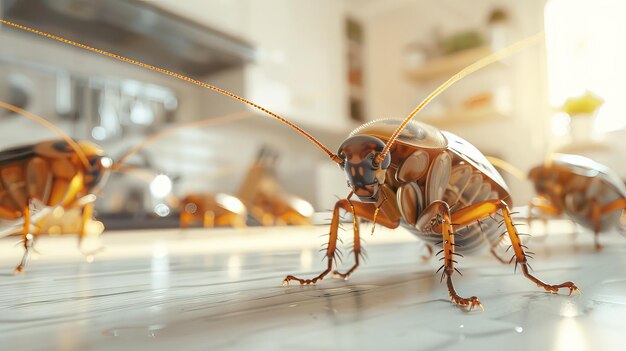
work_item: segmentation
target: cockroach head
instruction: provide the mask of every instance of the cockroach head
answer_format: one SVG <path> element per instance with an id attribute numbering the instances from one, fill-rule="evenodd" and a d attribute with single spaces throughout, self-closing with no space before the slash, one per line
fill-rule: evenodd
<path id="1" fill-rule="evenodd" d="M 343 160 L 342 167 L 346 173 L 348 185 L 362 202 L 377 202 L 379 197 L 379 191 L 381 186 L 385 180 L 385 173 L 391 162 L 391 157 L 388 152 L 383 161 L 378 163 L 376 161 L 378 155 L 383 151 L 385 144 L 383 141 L 375 137 L 366 135 L 358 135 L 350 137 L 343 142 L 339 148 L 338 154 Z"/>
<path id="2" fill-rule="evenodd" d="M 107 157 L 104 151 L 98 146 L 92 143 L 85 141 L 79 141 L 78 145 L 85 155 L 89 163 L 89 168 L 85 170 L 85 186 L 92 192 L 94 188 L 102 186 L 111 168 L 113 162 L 112 162 L 111 158 Z"/>

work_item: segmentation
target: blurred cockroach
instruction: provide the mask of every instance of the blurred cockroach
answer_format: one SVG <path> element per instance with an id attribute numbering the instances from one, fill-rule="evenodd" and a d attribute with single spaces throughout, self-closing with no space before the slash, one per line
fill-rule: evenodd
<path id="1" fill-rule="evenodd" d="M 102 149 L 91 143 L 83 141 L 76 142 L 38 116 L 34 115 L 12 105 L 0 101 L 0 106 L 28 117 L 45 125 L 61 134 L 63 139 L 38 143 L 5 150 L 0 153 L 0 218 L 7 220 L 23 219 L 22 236 L 25 252 L 15 272 L 22 272 L 28 262 L 35 238 L 30 232 L 32 223 L 40 229 L 43 224 L 40 219 L 34 224 L 31 219 L 31 208 L 37 203 L 47 207 L 60 206 L 64 208 L 83 207 L 82 222 L 79 232 L 79 248 L 85 235 L 85 225 L 92 216 L 94 197 L 90 196 L 112 165 L 111 159 L 107 158 Z M 34 234 L 40 234 L 38 229 Z"/>
<path id="2" fill-rule="evenodd" d="M 164 136 L 185 128 L 214 125 L 246 117 L 246 113 L 226 116 L 193 122 L 171 128 L 148 138 L 125 155 L 115 165 L 99 146 L 87 141 L 75 141 L 43 118 L 13 105 L 0 101 L 0 106 L 37 122 L 52 130 L 61 136 L 62 140 L 52 140 L 5 150 L 0 152 L 0 219 L 9 220 L 21 220 L 18 230 L 22 231 L 22 238 L 25 251 L 20 263 L 16 268 L 16 272 L 22 272 L 28 263 L 34 242 L 51 211 L 33 218 L 32 207 L 59 208 L 82 208 L 82 218 L 78 235 L 80 248 L 86 233 L 86 225 L 93 215 L 93 202 L 97 199 L 95 195 L 103 185 L 103 180 L 110 170 L 116 171 L 121 169 L 121 164 L 131 156 L 147 145 Z M 8 230 L 2 231 L 2 235 L 10 235 L 14 226 Z M 38 228 L 31 233 L 31 226 Z"/>
<path id="3" fill-rule="evenodd" d="M 621 226 L 621 217 L 626 207 L 626 185 L 613 170 L 586 157 L 568 154 L 553 153 L 548 155 L 542 164 L 531 169 L 527 176 L 515 166 L 503 160 L 489 156 L 490 162 L 521 180 L 530 180 L 533 184 L 536 194 L 529 202 L 527 219 L 530 226 L 533 219 L 540 218 L 545 221 L 547 216 L 566 216 L 574 222 L 593 231 L 595 235 L 594 239 L 596 249 L 601 249 L 599 234 Z M 535 209 L 539 210 L 538 214 L 533 213 Z"/>
<path id="4" fill-rule="evenodd" d="M 282 189 L 274 171 L 277 155 L 267 147 L 263 147 L 256 158 L 247 171 L 237 193 L 237 197 L 222 193 L 195 193 L 186 195 L 181 201 L 180 214 L 180 228 L 187 228 L 193 223 L 201 222 L 204 227 L 225 226 L 240 228 L 246 225 L 246 218 L 249 214 L 261 226 L 286 225 L 311 225 L 310 217 L 313 213 L 313 207 L 305 200 L 287 193 Z"/>
<path id="5" fill-rule="evenodd" d="M 599 234 L 620 226 L 620 218 L 626 206 L 626 186 L 616 173 L 607 167 L 588 158 L 576 155 L 562 154 L 553 154 L 542 164 L 530 170 L 528 177 L 533 183 L 537 196 L 531 200 L 529 207 L 529 219 L 532 215 L 532 211 L 535 207 L 542 213 L 550 215 L 560 215 L 564 214 L 575 222 L 593 231 L 595 235 L 594 240 L 596 249 L 601 249 Z"/>
<path id="6" fill-rule="evenodd" d="M 355 264 L 345 273 L 333 272 L 346 279 L 358 266 L 362 252 L 359 231 L 358 218 L 365 219 L 392 229 L 402 225 L 423 240 L 443 246 L 442 280 L 446 278 L 448 290 L 453 303 L 471 308 L 482 305 L 476 297 L 464 298 L 458 295 L 453 287 L 452 278 L 460 252 L 471 252 L 480 247 L 488 247 L 500 237 L 494 233 L 499 223 L 490 217 L 501 211 L 505 231 L 501 236 L 508 235 L 514 252 L 513 260 L 520 265 L 525 276 L 547 291 L 556 292 L 561 288 L 569 289 L 570 294 L 578 289 L 574 283 L 568 282 L 556 285 L 547 284 L 530 274 L 524 246 L 511 219 L 509 207 L 511 202 L 507 186 L 494 168 L 476 148 L 456 135 L 411 120 L 429 102 L 448 87 L 466 75 L 541 40 L 541 34 L 522 41 L 482 59 L 462 70 L 439 87 L 424 100 L 403 120 L 384 120 L 368 123 L 352 132 L 335 154 L 306 132 L 288 120 L 248 100 L 203 82 L 169 71 L 4 20 L 0 20 L 4 24 L 171 76 L 223 94 L 252 106 L 291 127 L 317 146 L 346 172 L 350 192 L 347 198 L 336 202 L 330 227 L 329 240 L 325 255 L 328 260 L 327 268 L 313 279 L 304 279 L 289 275 L 284 280 L 284 285 L 294 280 L 302 284 L 313 284 L 322 279 L 332 271 L 337 249 L 339 210 L 343 209 L 352 213 L 353 219 Z M 350 200 L 355 195 L 361 202 Z M 466 234 L 457 238 L 457 232 Z"/>
<path id="7" fill-rule="evenodd" d="M 278 225 L 310 225 L 312 216 L 314 211 L 310 203 L 305 200 L 284 191 L 281 186 L 275 174 L 275 168 L 278 155 L 267 147 L 263 147 L 259 153 L 256 159 L 249 168 L 239 189 L 237 196 L 249 209 L 251 215 L 256 221 L 265 226 Z"/>

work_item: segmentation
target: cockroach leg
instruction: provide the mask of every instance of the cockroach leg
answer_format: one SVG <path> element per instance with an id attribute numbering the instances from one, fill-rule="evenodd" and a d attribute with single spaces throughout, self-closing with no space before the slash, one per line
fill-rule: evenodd
<path id="1" fill-rule="evenodd" d="M 27 266 L 30 260 L 30 251 L 33 246 L 34 237 L 30 232 L 31 219 L 30 200 L 28 200 L 23 213 L 24 220 L 23 227 L 23 236 L 22 238 L 23 242 L 23 246 L 25 251 L 22 257 L 20 264 L 16 267 L 15 272 L 17 274 L 22 273 Z"/>
<path id="2" fill-rule="evenodd" d="M 213 211 L 208 210 L 204 212 L 203 219 L 203 228 L 211 228 L 215 227 L 215 212 Z"/>
<path id="3" fill-rule="evenodd" d="M 349 200 L 347 200 L 351 212 L 353 217 L 353 251 L 355 262 L 353 266 L 345 273 L 342 273 L 336 270 L 333 273 L 334 276 L 347 280 L 352 273 L 357 269 L 360 263 L 360 257 L 362 253 L 361 248 L 360 233 L 358 219 L 360 217 L 368 218 L 367 213 L 370 213 L 371 220 L 375 220 L 378 214 L 378 208 L 374 208 L 375 206 L 371 204 L 357 203 L 353 203 Z"/>
<path id="4" fill-rule="evenodd" d="M 179 221 L 179 225 L 181 229 L 187 229 L 190 225 L 193 220 L 193 214 L 190 213 L 184 210 L 183 209 L 180 213 Z"/>
<path id="5" fill-rule="evenodd" d="M 543 222 L 544 231 L 547 227 L 548 223 L 548 217 L 545 215 L 557 216 L 561 214 L 561 210 L 560 210 L 555 206 L 551 204 L 548 200 L 542 197 L 535 197 L 529 202 L 528 211 L 528 215 L 526 219 L 530 231 L 532 232 L 532 220 L 535 219 L 532 214 L 534 208 L 537 208 L 540 212 L 539 218 Z M 543 238 L 547 237 L 547 231 L 546 234 Z"/>
<path id="6" fill-rule="evenodd" d="M 83 245 L 84 239 L 87 234 L 87 230 L 86 226 L 89 221 L 93 216 L 93 211 L 94 205 L 92 201 L 83 206 L 82 211 L 81 223 L 78 240 L 78 248 L 81 253 L 86 257 L 90 262 L 94 255 L 104 250 L 104 247 L 100 247 L 94 250 L 89 250 L 91 251 L 84 250 Z"/>
<path id="7" fill-rule="evenodd" d="M 513 257 L 516 261 L 516 265 L 520 265 L 525 276 L 532 281 L 547 291 L 556 293 L 561 288 L 565 288 L 569 289 L 569 295 L 578 290 L 574 283 L 568 281 L 557 285 L 549 285 L 529 273 L 526 253 L 524 251 L 524 247 L 511 218 L 510 211 L 505 202 L 497 199 L 491 199 L 475 204 L 455 212 L 452 216 L 452 221 L 460 226 L 464 226 L 500 211 L 502 212 L 507 232 L 508 233 L 515 256 Z"/>
<path id="8" fill-rule="evenodd" d="M 353 215 L 353 225 L 354 231 L 353 248 L 353 252 L 355 260 L 355 264 L 345 273 L 340 273 L 338 270 L 333 272 L 334 275 L 343 279 L 347 279 L 358 267 L 360 262 L 360 256 L 363 254 L 361 246 L 358 218 L 362 218 L 373 222 L 373 226 L 378 221 L 385 226 L 393 226 L 395 225 L 379 206 L 371 203 L 352 202 L 348 200 L 348 207 L 343 207 L 347 211 L 351 211 Z"/>
<path id="9" fill-rule="evenodd" d="M 455 271 L 461 275 L 460 271 L 453 265 L 458 262 L 455 259 L 455 244 L 454 231 L 450 211 L 448 204 L 442 201 L 435 201 L 424 210 L 423 212 L 428 216 L 434 213 L 437 225 L 435 230 L 441 233 L 443 242 L 444 264 L 440 269 L 443 269 L 442 280 L 445 275 L 448 291 L 452 301 L 458 306 L 467 307 L 470 311 L 475 307 L 484 308 L 476 296 L 472 296 L 468 298 L 464 298 L 458 295 L 452 283 L 452 276 Z"/>
<path id="10" fill-rule="evenodd" d="M 353 235 L 354 233 L 353 242 L 353 252 L 355 260 L 354 265 L 345 273 L 341 273 L 337 270 L 333 271 L 333 276 L 339 277 L 343 279 L 348 279 L 349 276 L 358 268 L 360 261 L 359 262 L 361 251 L 360 232 L 358 219 L 354 204 L 348 199 L 347 200 L 353 219 Z M 376 209 L 374 216 L 375 218 L 378 212 Z"/>
<path id="11" fill-rule="evenodd" d="M 428 254 L 424 255 L 421 256 L 422 260 L 425 262 L 429 261 L 433 256 L 434 254 L 434 250 L 433 246 L 427 243 L 424 243 L 425 246 L 428 252 Z"/>
<path id="12" fill-rule="evenodd" d="M 601 218 L 606 215 L 614 211 L 623 211 L 626 207 L 626 198 L 622 198 L 617 200 L 602 207 L 599 203 L 595 198 L 591 200 L 592 204 L 592 208 L 591 217 L 594 227 L 594 241 L 596 250 L 601 250 L 602 246 L 599 242 L 599 235 L 601 228 Z"/>
<path id="13" fill-rule="evenodd" d="M 621 210 L 621 211 L 626 210 L 626 198 L 622 198 L 617 200 L 602 207 L 601 214 L 604 215 L 614 211 Z"/>
<path id="14" fill-rule="evenodd" d="M 33 232 L 33 238 L 31 247 L 31 251 L 39 255 L 42 254 L 36 248 L 36 244 L 40 237 L 40 235 L 49 217 L 45 216 L 36 223 L 34 223 L 36 230 L 34 234 Z"/>
<path id="15" fill-rule="evenodd" d="M 302 284 L 314 284 L 319 280 L 323 279 L 332 269 L 332 264 L 337 247 L 336 242 L 338 237 L 338 233 L 340 214 L 340 210 L 350 211 L 353 215 L 354 241 L 354 245 L 353 249 L 355 260 L 355 264 L 345 273 L 341 273 L 337 271 L 333 272 L 333 275 L 346 279 L 357 269 L 360 263 L 360 256 L 362 252 L 358 222 L 358 218 L 362 218 L 367 220 L 372 221 L 376 208 L 376 204 L 368 203 L 354 202 L 350 201 L 351 193 L 347 198 L 339 201 L 335 205 L 329 235 L 329 242 L 326 251 L 326 256 L 328 260 L 328 268 L 314 279 L 307 280 L 297 278 L 291 275 L 285 278 L 284 284 L 288 284 L 292 280 L 298 281 Z M 377 221 L 387 227 L 397 227 L 398 224 L 389 219 L 382 210 L 377 215 Z"/>
<path id="16" fill-rule="evenodd" d="M 345 199 L 337 202 L 335 205 L 331 222 L 328 244 L 326 250 L 326 256 L 328 263 L 327 269 L 313 279 L 302 279 L 289 274 L 283 281 L 283 285 L 288 285 L 292 281 L 298 281 L 301 285 L 316 284 L 318 281 L 323 279 L 332 269 L 337 247 L 337 243 L 339 223 L 340 216 L 338 211 L 342 208 L 349 207 L 349 200 Z"/>
<path id="17" fill-rule="evenodd" d="M 240 228 L 245 228 L 246 226 L 245 220 L 240 216 L 236 214 L 229 214 L 229 223 L 232 227 L 242 229 Z"/>
<path id="18" fill-rule="evenodd" d="M 504 264 L 508 264 L 508 260 L 507 260 L 503 258 L 496 252 L 496 248 L 500 245 L 504 238 L 504 236 L 500 236 L 496 243 L 492 244 L 491 247 L 490 251 L 494 257 L 502 263 Z"/>

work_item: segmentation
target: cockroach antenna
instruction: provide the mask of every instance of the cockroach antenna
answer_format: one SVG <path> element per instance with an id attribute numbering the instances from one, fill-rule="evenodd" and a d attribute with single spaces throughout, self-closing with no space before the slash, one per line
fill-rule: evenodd
<path id="1" fill-rule="evenodd" d="M 491 64 L 529 47 L 538 44 L 544 40 L 544 33 L 540 32 L 532 36 L 517 42 L 503 49 L 485 57 L 468 66 L 457 73 L 442 84 L 426 97 L 405 119 L 395 131 L 390 138 L 382 151 L 376 158 L 377 163 L 382 162 L 399 135 L 406 126 L 413 118 L 419 112 L 437 96 L 449 87 L 466 76 Z"/>
<path id="2" fill-rule="evenodd" d="M 31 120 L 47 128 L 57 134 L 66 141 L 71 148 L 76 152 L 81 162 L 88 170 L 91 166 L 85 154 L 79 145 L 75 141 L 59 128 L 44 118 L 33 113 L 16 106 L 0 100 L 0 107 L 6 109 Z"/>
<path id="3" fill-rule="evenodd" d="M 251 101 L 230 92 L 187 76 L 154 66 L 110 52 L 96 48 L 61 37 L 29 27 L 5 20 L 0 19 L 0 23 L 41 36 L 61 42 L 81 49 L 93 52 L 147 69 L 173 77 L 199 86 L 219 93 L 249 105 L 287 125 L 302 135 L 329 156 L 331 160 L 339 164 L 343 163 L 342 159 L 327 148 L 315 138 L 298 126 L 285 118 L 278 115 Z"/>

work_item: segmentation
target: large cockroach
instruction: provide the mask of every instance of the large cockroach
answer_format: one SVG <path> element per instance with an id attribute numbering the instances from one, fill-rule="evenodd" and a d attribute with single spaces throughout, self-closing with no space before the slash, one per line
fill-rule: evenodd
<path id="1" fill-rule="evenodd" d="M 43 118 L 13 105 L 0 101 L 0 106 L 46 126 L 60 135 L 63 139 L 47 141 L 5 150 L 0 153 L 0 219 L 12 221 L 21 220 L 19 227 L 25 251 L 20 263 L 16 268 L 16 272 L 22 272 L 28 263 L 34 243 L 53 208 L 69 209 L 80 208 L 83 212 L 78 234 L 80 248 L 86 233 L 86 225 L 93 216 L 93 204 L 107 174 L 112 170 L 122 170 L 123 162 L 147 145 L 162 137 L 173 133 L 181 129 L 219 124 L 245 117 L 245 113 L 197 121 L 171 128 L 147 138 L 144 142 L 134 148 L 114 164 L 112 159 L 106 156 L 103 149 L 89 141 L 75 141 Z M 49 211 L 39 213 L 33 218 L 33 208 L 45 208 Z M 11 234 L 14 226 L 1 232 L 4 236 Z M 35 226 L 34 232 L 30 226 Z"/>
<path id="2" fill-rule="evenodd" d="M 531 218 L 534 207 L 543 214 L 558 216 L 564 214 L 578 224 L 593 231 L 596 249 L 600 249 L 599 234 L 620 226 L 620 218 L 626 206 L 626 187 L 624 183 L 614 171 L 601 164 L 583 156 L 564 154 L 553 154 L 542 164 L 531 169 L 527 177 L 533 182 L 537 196 L 531 200 L 529 207 L 529 218 Z"/>
<path id="3" fill-rule="evenodd" d="M 333 272 L 346 279 L 358 268 L 361 251 L 358 218 L 380 223 L 390 229 L 402 225 L 423 240 L 442 246 L 443 264 L 442 280 L 446 278 L 449 295 L 455 304 L 469 307 L 482 306 L 477 297 L 464 298 L 458 295 L 453 286 L 452 277 L 458 270 L 455 265 L 462 252 L 471 252 L 480 247 L 488 247 L 499 238 L 495 232 L 499 223 L 488 219 L 497 212 L 502 214 L 505 233 L 510 239 L 514 254 L 511 260 L 520 265 L 525 276 L 547 291 L 556 292 L 561 288 L 569 289 L 570 294 L 578 289 L 574 283 L 568 282 L 556 285 L 547 284 L 530 274 L 525 248 L 511 219 L 509 207 L 511 202 L 507 186 L 494 168 L 476 148 L 456 135 L 410 120 L 437 95 L 464 76 L 539 41 L 541 36 L 526 39 L 476 62 L 455 75 L 439 87 L 415 108 L 403 121 L 384 120 L 368 123 L 352 132 L 335 154 L 306 132 L 288 120 L 248 100 L 198 80 L 11 22 L 0 20 L 4 24 L 171 76 L 223 94 L 252 106 L 291 127 L 317 146 L 345 171 L 351 191 L 346 198 L 337 202 L 334 208 L 328 244 L 325 255 L 328 260 L 327 268 L 319 275 L 308 280 L 289 275 L 284 280 L 285 285 L 294 280 L 302 284 L 313 284 L 322 279 L 332 271 L 337 249 L 340 209 L 353 213 L 355 264 L 345 273 Z M 352 201 L 354 194 L 361 202 Z"/>

